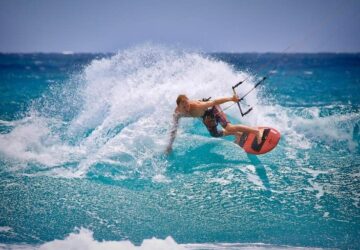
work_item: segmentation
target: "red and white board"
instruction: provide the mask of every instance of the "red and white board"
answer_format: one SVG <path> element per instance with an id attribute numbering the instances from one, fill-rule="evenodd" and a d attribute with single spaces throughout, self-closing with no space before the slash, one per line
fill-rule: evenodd
<path id="1" fill-rule="evenodd" d="M 258 129 L 264 129 L 262 140 L 260 144 L 257 143 L 257 140 L 254 133 L 243 133 L 240 138 L 239 138 L 234 142 L 244 149 L 244 151 L 250 154 L 254 154 L 258 155 L 260 154 L 264 154 L 270 151 L 276 147 L 281 137 L 280 133 L 275 129 L 274 128 L 266 127 L 258 127 Z"/>

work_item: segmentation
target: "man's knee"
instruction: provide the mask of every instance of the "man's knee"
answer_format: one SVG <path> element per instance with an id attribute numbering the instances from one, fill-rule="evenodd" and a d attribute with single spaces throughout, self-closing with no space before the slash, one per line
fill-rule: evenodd
<path id="1" fill-rule="evenodd" d="M 233 132 L 234 128 L 234 126 L 230 123 L 228 123 L 224 129 L 229 132 Z"/>

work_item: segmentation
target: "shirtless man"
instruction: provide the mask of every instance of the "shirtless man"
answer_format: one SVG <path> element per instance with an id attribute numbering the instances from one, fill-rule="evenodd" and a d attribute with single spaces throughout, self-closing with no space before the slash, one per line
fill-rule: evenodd
<path id="1" fill-rule="evenodd" d="M 179 121 L 180 117 L 201 117 L 211 136 L 215 137 L 219 137 L 231 135 L 235 135 L 238 139 L 242 132 L 254 133 L 256 137 L 259 145 L 261 142 L 263 131 L 256 128 L 251 127 L 238 124 L 234 125 L 229 122 L 225 114 L 221 109 L 219 105 L 230 101 L 237 102 L 240 100 L 235 94 L 233 97 L 228 97 L 220 98 L 213 100 L 205 101 L 189 100 L 186 95 L 179 95 L 176 101 L 177 106 L 174 112 L 174 123 L 171 132 L 169 145 L 167 147 L 166 152 L 169 153 L 172 149 L 172 145 L 175 139 Z M 217 127 L 218 123 L 220 123 L 223 129 L 218 131 Z"/>

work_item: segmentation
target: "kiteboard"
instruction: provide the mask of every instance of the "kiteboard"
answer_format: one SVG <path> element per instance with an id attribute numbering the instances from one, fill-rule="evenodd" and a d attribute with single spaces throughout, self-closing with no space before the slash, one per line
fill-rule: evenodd
<path id="1" fill-rule="evenodd" d="M 235 142 L 237 144 L 244 149 L 244 151 L 250 154 L 254 154 L 258 155 L 260 154 L 264 154 L 274 149 L 277 145 L 279 141 L 281 136 L 280 134 L 276 129 L 268 127 L 256 127 L 259 129 L 263 129 L 263 134 L 262 139 L 260 145 L 257 141 L 255 134 L 251 133 L 247 133 L 243 132 L 241 136 L 239 136 Z"/>

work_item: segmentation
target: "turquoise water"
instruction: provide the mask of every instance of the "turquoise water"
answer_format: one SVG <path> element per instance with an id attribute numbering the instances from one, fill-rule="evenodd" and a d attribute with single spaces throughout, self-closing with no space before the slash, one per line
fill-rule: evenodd
<path id="1" fill-rule="evenodd" d="M 128 49 L 115 54 L 0 54 L 0 248 L 25 248 L 64 249 L 71 245 L 83 249 L 85 244 L 108 250 L 110 240 L 119 249 L 131 249 L 141 245 L 142 249 L 240 249 L 289 248 L 293 247 L 360 249 L 360 145 L 360 54 L 204 54 L 147 45 Z M 250 89 L 258 79 L 271 70 L 271 77 L 247 97 L 247 103 L 255 108 L 248 116 L 241 118 L 236 106 L 223 105 L 231 121 L 251 125 L 268 125 L 282 132 L 282 138 L 277 148 L 268 154 L 256 157 L 245 153 L 229 139 L 211 138 L 199 120 L 182 119 L 171 156 L 164 156 L 176 97 L 182 92 L 193 98 L 229 96 L 233 84 L 243 79 L 249 79 L 239 88 L 240 94 Z"/>

